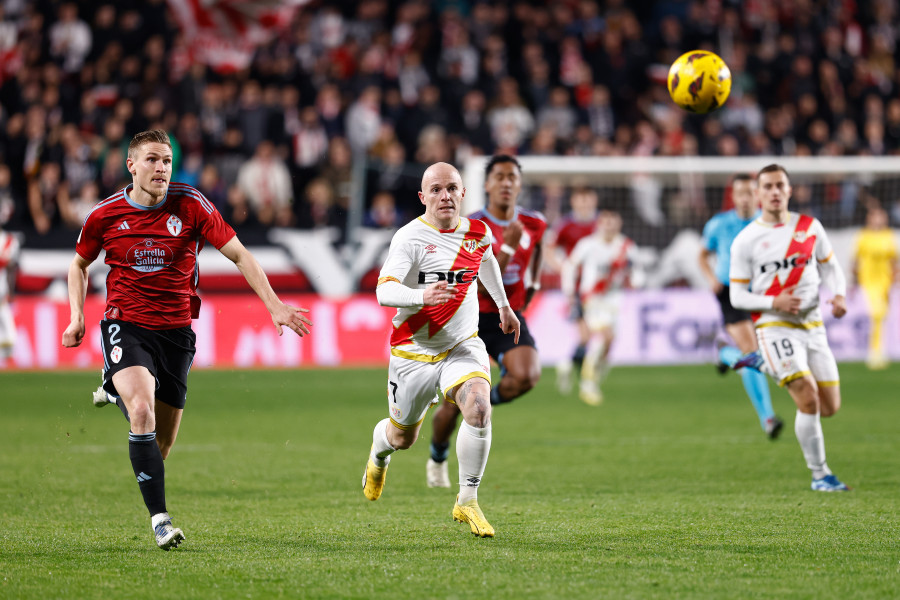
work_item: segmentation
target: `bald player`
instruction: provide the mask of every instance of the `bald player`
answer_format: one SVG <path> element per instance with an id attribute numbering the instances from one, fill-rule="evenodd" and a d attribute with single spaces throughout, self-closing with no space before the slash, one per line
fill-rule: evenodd
<path id="1" fill-rule="evenodd" d="M 483 222 L 459 216 L 465 190 L 458 170 L 447 163 L 435 163 L 424 172 L 419 198 L 426 212 L 396 232 L 392 240 L 389 253 L 378 280 L 376 293 L 379 304 L 397 308 L 390 340 L 391 354 L 386 392 L 390 416 L 375 425 L 371 449 L 362 480 L 364 495 L 370 500 L 378 500 L 383 490 L 388 466 L 393 452 L 413 446 L 429 407 L 445 399 L 456 404 L 464 417 L 456 440 L 459 469 L 459 493 L 451 513 L 454 520 L 468 524 L 473 535 L 492 538 L 495 532 L 478 505 L 477 493 L 486 465 L 491 444 L 490 363 L 484 342 L 478 337 L 479 310 L 476 280 L 480 280 L 499 309 L 500 329 L 518 341 L 520 325 L 506 297 L 498 264 L 492 250 L 492 233 Z"/>

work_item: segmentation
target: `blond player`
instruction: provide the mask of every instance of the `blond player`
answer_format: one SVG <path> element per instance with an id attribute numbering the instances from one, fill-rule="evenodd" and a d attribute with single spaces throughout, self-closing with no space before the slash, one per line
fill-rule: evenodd
<path id="1" fill-rule="evenodd" d="M 589 405 L 599 405 L 603 398 L 600 385 L 609 371 L 608 355 L 615 336 L 615 328 L 623 288 L 631 284 L 629 280 L 634 263 L 636 247 L 632 241 L 621 233 L 622 219 L 618 213 L 607 210 L 599 212 L 594 233 L 579 240 L 561 269 L 563 291 L 573 305 L 576 301 L 576 281 L 579 270 L 582 274 L 577 294 L 583 307 L 584 320 L 591 337 L 597 338 L 597 343 L 590 345 L 581 369 L 580 398 Z"/>
<path id="2" fill-rule="evenodd" d="M 400 229 L 393 237 L 387 259 L 381 271 L 376 292 L 379 304 L 398 308 L 393 324 L 387 393 L 389 416 L 374 427 L 372 448 L 362 479 L 364 495 L 371 501 L 381 496 L 392 452 L 410 447 L 416 440 L 429 406 L 444 399 L 456 403 L 464 417 L 456 439 L 460 490 L 451 514 L 454 520 L 469 524 L 472 533 L 481 537 L 493 537 L 494 530 L 479 508 L 476 493 L 485 469 L 491 443 L 490 362 L 484 343 L 477 335 L 479 314 L 476 280 L 480 280 L 499 309 L 501 330 L 518 340 L 520 325 L 504 293 L 500 270 L 491 248 L 492 236 L 484 222 L 460 217 L 460 206 L 465 193 L 459 171 L 447 163 L 435 163 L 425 171 L 419 196 L 426 213 Z"/>
<path id="3" fill-rule="evenodd" d="M 871 207 L 867 213 L 865 227 L 861 230 L 855 242 L 853 269 L 856 280 L 865 295 L 869 311 L 870 326 L 869 349 L 867 365 L 871 370 L 879 370 L 888 367 L 888 360 L 884 351 L 882 339 L 883 324 L 888 312 L 888 305 L 891 287 L 897 276 L 897 247 L 894 232 L 888 227 L 888 215 L 881 207 Z"/>
<path id="4" fill-rule="evenodd" d="M 11 357 L 16 338 L 16 328 L 10 303 L 13 295 L 20 248 L 20 243 L 15 234 L 0 229 L 0 365 Z"/>
<path id="5" fill-rule="evenodd" d="M 840 318 L 846 314 L 845 294 L 846 282 L 823 227 L 817 219 L 788 211 L 788 204 L 792 191 L 787 173 L 781 165 L 773 164 L 762 169 L 758 174 L 757 194 L 761 203 L 762 215 L 738 234 L 731 247 L 730 298 L 733 307 L 751 312 L 759 344 L 760 361 L 754 366 L 763 368 L 788 390 L 797 407 L 795 432 L 813 479 L 811 487 L 817 491 L 848 491 L 848 487 L 833 475 L 826 462 L 824 440 L 820 418 L 832 416 L 839 410 L 841 401 L 837 364 L 828 345 L 819 302 L 819 289 L 823 279 L 834 295 L 830 301 L 833 317 Z"/>

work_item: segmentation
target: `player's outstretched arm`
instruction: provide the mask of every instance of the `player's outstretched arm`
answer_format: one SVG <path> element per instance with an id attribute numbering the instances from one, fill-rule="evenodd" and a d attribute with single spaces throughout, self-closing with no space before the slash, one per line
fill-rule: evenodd
<path id="1" fill-rule="evenodd" d="M 309 309 L 290 306 L 283 303 L 277 296 L 271 286 L 261 266 L 255 258 L 235 236 L 219 249 L 221 253 L 234 263 L 245 278 L 250 286 L 263 302 L 270 314 L 279 335 L 283 335 L 283 327 L 287 327 L 302 337 L 310 332 L 308 328 L 313 323 L 302 314 L 308 313 Z"/>
<path id="2" fill-rule="evenodd" d="M 70 307 L 70 322 L 62 336 L 62 346 L 67 347 L 76 347 L 80 345 L 85 335 L 84 306 L 87 289 L 89 262 L 76 253 L 68 271 L 68 291 Z"/>

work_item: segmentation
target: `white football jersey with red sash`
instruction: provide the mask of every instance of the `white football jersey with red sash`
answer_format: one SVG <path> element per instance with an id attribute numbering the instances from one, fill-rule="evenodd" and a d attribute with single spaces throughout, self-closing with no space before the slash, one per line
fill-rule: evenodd
<path id="1" fill-rule="evenodd" d="M 771 310 L 750 314 L 756 327 L 779 324 L 805 329 L 823 325 L 819 306 L 819 289 L 821 280 L 817 263 L 828 261 L 834 251 L 822 225 L 816 218 L 791 212 L 787 224 L 773 224 L 757 219 L 741 231 L 732 244 L 730 280 L 734 284 L 749 284 L 751 293 L 776 297 L 783 289 L 796 286 L 792 294 L 801 299 L 801 309 L 797 315 Z"/>
<path id="2" fill-rule="evenodd" d="M 462 217 L 456 230 L 438 230 L 420 217 L 399 229 L 392 239 L 388 257 L 381 270 L 378 282 L 395 281 L 413 289 L 422 289 L 438 281 L 446 281 L 457 288 L 457 294 L 446 304 L 398 309 L 392 321 L 393 329 L 390 342 L 392 355 L 427 362 L 441 360 L 451 348 L 476 334 L 478 327 L 478 305 L 476 280 L 486 251 L 492 243 L 491 232 L 483 222 Z"/>

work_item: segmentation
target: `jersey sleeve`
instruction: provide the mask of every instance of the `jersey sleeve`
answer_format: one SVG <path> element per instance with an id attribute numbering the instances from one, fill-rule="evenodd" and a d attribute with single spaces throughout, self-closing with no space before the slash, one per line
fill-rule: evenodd
<path id="1" fill-rule="evenodd" d="M 420 306 L 424 304 L 424 289 L 409 288 L 403 283 L 412 268 L 415 261 L 414 250 L 411 244 L 407 243 L 406 237 L 400 232 L 393 237 L 389 250 L 388 256 L 380 272 L 376 288 L 376 297 L 379 303 L 384 306 L 405 307 Z"/>
<path id="2" fill-rule="evenodd" d="M 482 245 L 486 245 L 486 249 L 482 257 L 482 264 L 494 256 L 492 246 L 494 242 L 493 237 L 492 231 L 488 226 L 486 229 L 486 234 L 482 241 Z"/>
<path id="3" fill-rule="evenodd" d="M 76 253 L 88 262 L 93 262 L 98 257 L 101 250 L 103 242 L 101 233 L 101 220 L 96 211 L 92 211 L 85 219 L 83 225 L 76 242 Z"/>
<path id="4" fill-rule="evenodd" d="M 199 225 L 202 236 L 212 244 L 216 249 L 220 249 L 236 235 L 234 229 L 226 223 L 220 212 L 201 194 L 202 201 L 200 203 L 202 209 L 198 211 L 200 224 Z"/>
<path id="5" fill-rule="evenodd" d="M 814 223 L 815 234 L 817 238 L 817 241 L 815 249 L 815 258 L 821 263 L 830 259 L 833 253 L 833 247 L 822 224 L 816 219 Z"/>

